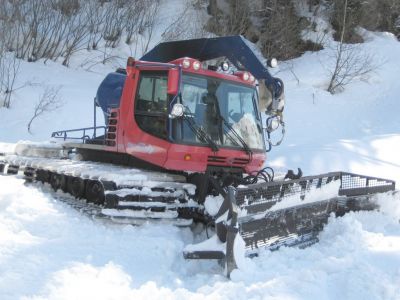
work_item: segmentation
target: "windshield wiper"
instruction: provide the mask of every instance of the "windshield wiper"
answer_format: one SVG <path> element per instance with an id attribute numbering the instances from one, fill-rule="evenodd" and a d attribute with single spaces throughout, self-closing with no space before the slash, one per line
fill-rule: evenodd
<path id="1" fill-rule="evenodd" d="M 232 141 L 232 138 L 230 134 L 232 133 L 233 135 L 242 145 L 243 150 L 249 155 L 251 156 L 253 153 L 249 146 L 247 144 L 234 128 L 231 125 L 221 114 L 220 117 L 221 121 L 222 120 L 224 124 L 229 130 L 229 131 L 224 130 L 225 132 L 229 137 Z"/>
<path id="2" fill-rule="evenodd" d="M 193 119 L 188 117 L 187 114 L 184 113 L 182 117 L 187 123 L 189 127 L 196 135 L 200 140 L 201 141 L 208 144 L 212 150 L 213 152 L 217 152 L 219 149 L 218 145 L 214 142 L 210 136 L 200 127 L 199 127 Z M 186 109 L 191 113 L 188 107 L 185 106 L 185 110 Z"/>

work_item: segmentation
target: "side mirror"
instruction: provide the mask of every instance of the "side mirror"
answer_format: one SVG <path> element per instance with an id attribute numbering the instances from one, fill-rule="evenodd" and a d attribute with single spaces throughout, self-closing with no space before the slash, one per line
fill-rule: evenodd
<path id="1" fill-rule="evenodd" d="M 272 116 L 268 118 L 267 117 L 266 124 L 266 129 L 269 133 L 273 132 L 278 129 L 280 125 L 280 121 L 279 116 L 275 115 L 276 116 Z"/>
<path id="2" fill-rule="evenodd" d="M 168 73 L 168 82 L 167 93 L 173 95 L 177 94 L 179 89 L 179 78 L 180 72 L 178 68 L 171 68 Z"/>

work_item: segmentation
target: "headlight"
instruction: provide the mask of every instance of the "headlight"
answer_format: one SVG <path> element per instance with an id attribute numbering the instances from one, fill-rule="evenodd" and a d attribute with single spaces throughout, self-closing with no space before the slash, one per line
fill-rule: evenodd
<path id="1" fill-rule="evenodd" d="M 228 62 L 223 62 L 223 64 L 222 62 L 220 66 L 221 68 L 224 72 L 225 72 L 229 70 L 229 66 Z"/>

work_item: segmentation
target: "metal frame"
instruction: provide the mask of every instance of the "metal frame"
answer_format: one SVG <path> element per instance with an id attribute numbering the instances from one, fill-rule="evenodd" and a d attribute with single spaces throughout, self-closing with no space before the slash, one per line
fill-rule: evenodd
<path id="1" fill-rule="evenodd" d="M 226 247 L 224 252 L 213 251 L 213 249 L 189 252 L 184 252 L 184 257 L 190 259 L 224 259 L 226 265 L 227 277 L 237 267 L 234 252 L 234 241 L 238 234 L 242 237 L 246 244 L 246 256 L 255 256 L 261 248 L 273 250 L 283 246 L 297 246 L 304 247 L 318 241 L 317 234 L 323 227 L 331 213 L 340 216 L 349 211 L 368 210 L 376 208 L 376 204 L 369 200 L 369 195 L 391 191 L 395 191 L 395 181 L 345 172 L 333 172 L 315 176 L 307 176 L 296 180 L 276 181 L 250 185 L 237 188 L 230 186 L 224 196 L 224 201 L 216 217 L 218 221 L 215 225 L 216 234 L 222 243 L 226 242 Z M 320 190 L 325 186 L 335 182 L 340 183 L 336 196 L 326 199 L 275 210 L 270 210 L 275 204 L 294 196 L 302 201 L 315 190 Z M 227 216 L 223 221 L 219 217 L 223 215 Z"/>
<path id="2" fill-rule="evenodd" d="M 96 102 L 96 98 L 94 98 L 93 105 L 93 125 L 92 127 L 88 127 L 68 130 L 63 130 L 52 132 L 51 137 L 65 140 L 82 140 L 83 145 L 84 144 L 89 140 L 94 139 L 97 137 L 97 130 L 103 129 L 104 131 L 104 135 L 103 144 L 105 144 L 106 140 L 106 134 L 108 130 L 108 126 L 97 126 L 96 109 L 97 105 Z M 82 132 L 81 136 L 79 137 L 72 137 L 67 134 L 72 133 L 74 132 Z M 91 137 L 87 134 L 85 133 L 90 130 L 94 131 Z"/>
<path id="3" fill-rule="evenodd" d="M 105 138 L 108 126 L 97 126 L 95 127 L 89 127 L 76 129 L 66 130 L 56 131 L 51 134 L 52 139 L 53 138 L 57 138 L 65 140 L 81 140 L 84 144 L 89 140 L 96 138 L 96 131 L 100 129 L 104 129 L 104 141 L 105 143 Z M 79 137 L 70 136 L 69 133 L 73 133 L 74 132 L 82 132 L 81 136 Z M 93 134 L 91 138 L 88 133 L 86 132 L 93 129 Z"/>

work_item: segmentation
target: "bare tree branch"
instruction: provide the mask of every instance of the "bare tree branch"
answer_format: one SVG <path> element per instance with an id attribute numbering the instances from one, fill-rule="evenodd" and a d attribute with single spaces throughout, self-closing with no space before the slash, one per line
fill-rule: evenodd
<path id="1" fill-rule="evenodd" d="M 364 53 L 357 44 L 344 44 L 344 38 L 346 29 L 347 11 L 348 1 L 345 0 L 344 5 L 341 28 L 340 39 L 337 45 L 335 56 L 335 64 L 332 72 L 331 73 L 331 78 L 327 90 L 332 94 L 344 89 L 344 86 L 350 83 L 357 77 L 365 75 L 376 69 L 376 65 L 373 63 L 374 59 L 372 55 Z"/>
<path id="2" fill-rule="evenodd" d="M 3 107 L 10 108 L 11 104 L 12 95 L 16 88 L 15 87 L 16 82 L 19 72 L 20 64 L 20 60 L 16 58 L 15 53 L 5 53 L 3 52 L 0 56 L 0 95 L 3 95 Z"/>
<path id="3" fill-rule="evenodd" d="M 32 134 L 31 129 L 32 122 L 39 117 L 49 112 L 55 111 L 60 108 L 63 104 L 59 96 L 59 92 L 62 86 L 46 86 L 42 94 L 39 96 L 39 100 L 35 106 L 34 110 L 33 115 L 27 125 L 28 132 Z"/>

